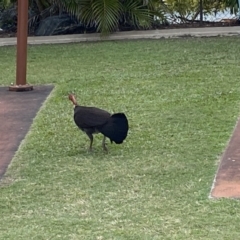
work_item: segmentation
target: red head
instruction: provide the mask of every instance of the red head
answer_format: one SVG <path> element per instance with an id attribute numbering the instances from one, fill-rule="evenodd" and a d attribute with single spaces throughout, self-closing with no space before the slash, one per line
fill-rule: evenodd
<path id="1" fill-rule="evenodd" d="M 73 94 L 69 94 L 68 97 L 71 102 L 72 100 L 72 103 L 76 106 L 77 106 L 77 102 L 74 95 Z"/>

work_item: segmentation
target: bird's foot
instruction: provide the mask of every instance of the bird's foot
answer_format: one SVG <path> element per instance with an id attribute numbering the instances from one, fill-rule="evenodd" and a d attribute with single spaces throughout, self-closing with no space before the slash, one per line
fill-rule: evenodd
<path id="1" fill-rule="evenodd" d="M 93 153 L 93 149 L 92 148 L 88 148 L 88 152 L 91 153 Z"/>
<path id="2" fill-rule="evenodd" d="M 105 144 L 101 147 L 103 147 L 104 152 L 108 153 L 108 150 Z"/>

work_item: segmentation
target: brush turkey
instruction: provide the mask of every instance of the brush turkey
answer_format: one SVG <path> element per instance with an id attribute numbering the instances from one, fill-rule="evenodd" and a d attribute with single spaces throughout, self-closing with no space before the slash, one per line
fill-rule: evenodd
<path id="1" fill-rule="evenodd" d="M 93 141 L 93 134 L 102 133 L 104 137 L 103 136 L 102 144 L 103 150 L 107 152 L 106 141 L 106 137 L 110 139 L 111 143 L 114 142 L 117 144 L 122 144 L 126 137 L 127 137 L 129 125 L 128 127 L 128 121 L 126 115 L 123 113 L 118 113 L 112 114 L 100 108 L 83 106 L 78 105 L 74 95 L 69 93 L 69 100 L 71 100 L 74 106 L 74 119 L 75 123 L 82 131 L 86 133 L 90 140 L 90 144 L 89 149 L 91 152 Z"/>

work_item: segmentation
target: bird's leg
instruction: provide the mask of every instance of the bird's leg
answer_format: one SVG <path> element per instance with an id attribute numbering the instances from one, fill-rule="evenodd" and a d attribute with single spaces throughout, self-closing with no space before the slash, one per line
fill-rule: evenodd
<path id="1" fill-rule="evenodd" d="M 108 152 L 108 150 L 106 146 L 106 141 L 105 143 L 106 139 L 106 136 L 103 137 L 102 146 L 104 151 L 107 152 Z"/>
<path id="2" fill-rule="evenodd" d="M 86 133 L 88 136 L 90 140 L 90 144 L 89 149 L 90 153 L 92 151 L 93 137 L 93 135 L 89 133 Z"/>

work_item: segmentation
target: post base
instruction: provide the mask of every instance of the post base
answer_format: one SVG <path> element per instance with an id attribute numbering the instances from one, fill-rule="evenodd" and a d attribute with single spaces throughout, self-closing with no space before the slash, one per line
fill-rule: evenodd
<path id="1" fill-rule="evenodd" d="M 33 86 L 28 84 L 24 85 L 13 85 L 9 86 L 9 91 L 21 92 L 25 91 L 29 91 L 33 90 Z"/>

